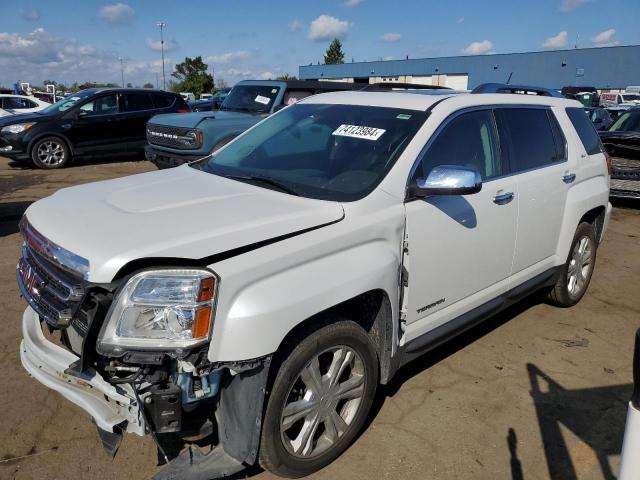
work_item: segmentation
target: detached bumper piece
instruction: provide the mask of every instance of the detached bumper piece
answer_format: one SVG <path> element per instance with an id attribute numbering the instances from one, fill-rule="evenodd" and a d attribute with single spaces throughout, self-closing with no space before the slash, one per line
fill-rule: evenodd
<path id="1" fill-rule="evenodd" d="M 623 444 L 621 456 L 621 461 L 620 474 L 617 480 L 638 480 L 640 472 L 640 329 L 636 333 L 633 368 L 634 390 L 631 400 L 629 403 Z"/>
<path id="2" fill-rule="evenodd" d="M 144 423 L 140 417 L 138 408 L 131 392 L 127 392 L 129 386 L 123 385 L 117 388 L 107 382 L 93 370 L 88 369 L 78 377 L 65 372 L 80 359 L 77 355 L 51 342 L 44 337 L 38 316 L 32 308 L 28 306 L 23 315 L 23 337 L 20 354 L 23 366 L 36 380 L 56 391 L 91 415 L 98 427 L 109 433 L 117 433 L 123 425 L 127 431 L 144 436 L 145 428 Z"/>

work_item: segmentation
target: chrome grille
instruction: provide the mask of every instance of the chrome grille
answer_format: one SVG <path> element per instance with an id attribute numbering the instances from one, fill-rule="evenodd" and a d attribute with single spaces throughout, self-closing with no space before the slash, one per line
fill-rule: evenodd
<path id="1" fill-rule="evenodd" d="M 198 148 L 200 144 L 198 133 L 195 129 L 162 125 L 148 124 L 146 133 L 148 143 L 152 145 L 156 145 L 180 149 L 191 149 Z"/>

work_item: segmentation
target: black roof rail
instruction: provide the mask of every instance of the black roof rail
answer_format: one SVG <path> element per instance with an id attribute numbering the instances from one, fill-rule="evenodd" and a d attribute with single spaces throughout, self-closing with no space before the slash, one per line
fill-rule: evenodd
<path id="1" fill-rule="evenodd" d="M 541 87 L 519 85 L 515 85 L 495 83 L 486 83 L 477 86 L 472 90 L 471 94 L 488 93 L 498 93 L 523 94 L 553 97 L 560 98 L 564 98 L 560 93 L 552 89 Z"/>
<path id="2" fill-rule="evenodd" d="M 410 89 L 441 90 L 451 90 L 450 88 L 442 86 L 431 85 L 417 84 L 408 83 L 392 82 L 378 82 L 364 85 L 361 89 L 362 91 L 381 90 L 404 89 Z"/>

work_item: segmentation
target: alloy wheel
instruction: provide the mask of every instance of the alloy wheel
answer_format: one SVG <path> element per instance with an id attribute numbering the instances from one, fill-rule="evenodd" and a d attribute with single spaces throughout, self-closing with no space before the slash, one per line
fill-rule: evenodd
<path id="1" fill-rule="evenodd" d="M 567 288 L 570 295 L 574 298 L 581 294 L 587 283 L 593 264 L 593 251 L 591 239 L 585 235 L 575 244 L 569 264 L 567 272 Z"/>
<path id="2" fill-rule="evenodd" d="M 61 144 L 55 141 L 49 140 L 38 145 L 36 154 L 39 161 L 43 164 L 49 166 L 54 166 L 59 165 L 65 161 L 65 149 Z"/>

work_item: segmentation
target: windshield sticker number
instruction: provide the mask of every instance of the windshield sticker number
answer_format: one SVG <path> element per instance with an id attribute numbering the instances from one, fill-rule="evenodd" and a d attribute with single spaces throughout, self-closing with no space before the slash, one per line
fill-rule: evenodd
<path id="1" fill-rule="evenodd" d="M 257 95 L 254 101 L 261 104 L 265 105 L 269 104 L 270 100 L 268 97 L 260 96 L 262 95 Z"/>
<path id="2" fill-rule="evenodd" d="M 411 115 L 407 114 L 400 114 L 395 118 L 403 120 L 409 120 L 411 117 Z"/>
<path id="3" fill-rule="evenodd" d="M 377 141 L 385 132 L 386 130 L 377 128 L 362 126 L 350 125 L 346 125 L 342 124 L 331 134 L 335 136 L 340 136 L 364 139 L 373 141 Z"/>

